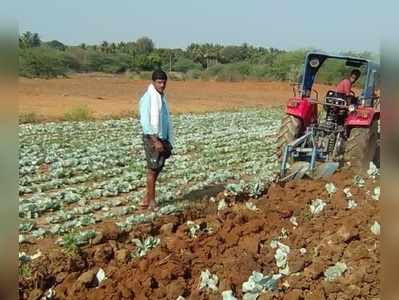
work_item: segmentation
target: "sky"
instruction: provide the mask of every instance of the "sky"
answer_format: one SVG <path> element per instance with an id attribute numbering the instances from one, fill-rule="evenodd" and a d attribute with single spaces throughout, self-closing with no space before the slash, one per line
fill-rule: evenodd
<path id="1" fill-rule="evenodd" d="M 37 1 L 19 1 L 15 8 L 18 13 L 19 32 L 31 31 L 39 33 L 42 39 L 46 41 L 56 39 L 68 45 L 89 44 L 97 44 L 105 40 L 109 42 L 133 41 L 142 36 L 149 36 L 157 47 L 174 48 L 185 48 L 191 43 L 217 43 L 225 45 L 238 45 L 245 42 L 255 46 L 270 47 L 282 49 L 314 48 L 335 52 L 346 50 L 379 52 L 382 25 L 386 19 L 381 12 L 379 1 L 336 0 L 332 1 L 314 0 L 277 0 L 271 1 L 263 0 L 208 0 L 194 1 L 190 0 L 148 1 L 120 0 L 110 1 L 96 0 L 39 0 Z M 392 4 L 396 7 L 395 11 L 399 11 L 399 4 Z M 391 16 L 397 18 L 393 12 Z"/>

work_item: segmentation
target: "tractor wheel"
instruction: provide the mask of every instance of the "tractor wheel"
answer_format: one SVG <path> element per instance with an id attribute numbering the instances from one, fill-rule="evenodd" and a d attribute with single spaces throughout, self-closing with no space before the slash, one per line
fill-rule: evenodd
<path id="1" fill-rule="evenodd" d="M 360 171 L 366 171 L 369 167 L 369 163 L 375 159 L 377 149 L 378 135 L 378 124 L 377 120 L 374 120 L 370 127 L 356 127 L 351 129 L 350 135 L 348 139 L 345 144 L 344 160 L 350 163 L 355 170 Z"/>
<path id="2" fill-rule="evenodd" d="M 302 128 L 302 120 L 294 116 L 286 114 L 283 119 L 282 122 L 281 127 L 280 127 L 277 139 L 277 155 L 279 160 L 281 160 L 283 155 L 284 147 L 287 144 L 298 138 Z"/>

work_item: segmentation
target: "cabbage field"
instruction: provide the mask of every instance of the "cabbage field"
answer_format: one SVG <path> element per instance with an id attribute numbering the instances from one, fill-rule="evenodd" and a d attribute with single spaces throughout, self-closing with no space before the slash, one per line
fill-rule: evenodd
<path id="1" fill-rule="evenodd" d="M 379 170 L 372 162 L 366 173 L 357 173 L 349 167 L 343 168 L 328 178 L 317 180 L 302 180 L 279 184 L 272 182 L 279 166 L 275 156 L 275 140 L 281 117 L 281 109 L 255 109 L 235 112 L 221 112 L 198 115 L 184 114 L 172 117 L 176 133 L 174 154 L 159 177 L 157 199 L 162 209 L 156 212 L 140 209 L 139 204 L 144 195 L 146 168 L 140 125 L 136 119 L 20 125 L 19 207 L 20 228 L 19 243 L 19 299 L 165 299 L 169 300 L 214 299 L 380 299 L 380 237 L 381 231 Z"/>
<path id="2" fill-rule="evenodd" d="M 109 120 L 103 121 L 50 123 L 21 125 L 19 134 L 20 148 L 19 173 L 19 192 L 20 242 L 32 241 L 48 236 L 55 236 L 62 243 L 62 237 L 73 232 L 77 233 L 82 244 L 95 235 L 95 225 L 107 220 L 114 220 L 121 229 L 130 229 L 134 224 L 155 218 L 161 214 L 168 214 L 183 208 L 196 193 L 206 194 L 213 187 L 221 186 L 226 193 L 238 194 L 244 191 L 254 198 L 261 193 L 265 182 L 269 182 L 273 178 L 276 168 L 276 159 L 274 154 L 275 134 L 280 123 L 281 111 L 276 109 L 261 109 L 233 112 L 219 112 L 200 115 L 182 114 L 173 118 L 176 140 L 172 158 L 168 160 L 164 169 L 160 176 L 157 188 L 157 201 L 162 206 L 159 212 L 138 213 L 138 205 L 143 198 L 145 186 L 145 163 L 140 124 L 136 119 Z"/>

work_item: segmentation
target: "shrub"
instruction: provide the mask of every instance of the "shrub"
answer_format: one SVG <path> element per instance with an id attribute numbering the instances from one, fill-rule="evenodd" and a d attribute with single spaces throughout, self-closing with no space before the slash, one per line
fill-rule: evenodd
<path id="1" fill-rule="evenodd" d="M 172 67 L 176 73 L 170 75 L 171 80 L 197 79 L 210 80 L 214 79 L 219 80 L 237 81 L 246 79 L 265 80 L 277 80 L 297 82 L 306 53 L 314 49 L 301 49 L 288 51 L 271 48 L 256 47 L 245 44 L 238 46 L 226 46 L 209 44 L 191 44 L 186 50 L 176 49 L 156 48 L 151 38 L 143 37 L 134 42 L 109 43 L 105 41 L 99 45 L 92 45 L 68 46 L 57 40 L 42 42 L 37 33 L 25 32 L 19 38 L 19 72 L 20 76 L 50 78 L 60 76 L 65 76 L 69 72 L 104 72 L 108 73 L 143 72 L 140 77 L 147 80 L 151 78 L 148 72 L 161 67 L 168 70 Z M 321 83 L 334 84 L 347 75 L 350 70 L 341 64 L 327 61 L 317 76 L 317 82 Z M 367 52 L 358 53 L 348 52 L 343 54 L 368 58 L 372 58 L 378 61 L 378 55 Z"/>
<path id="2" fill-rule="evenodd" d="M 208 68 L 205 72 L 211 77 L 216 77 L 225 67 L 226 66 L 221 64 L 217 64 L 215 65 L 214 65 Z"/>
<path id="3" fill-rule="evenodd" d="M 19 114 L 19 123 L 21 124 L 32 123 L 36 123 L 38 120 L 36 114 L 33 112 L 24 112 Z"/>
<path id="4" fill-rule="evenodd" d="M 67 47 L 61 42 L 57 40 L 53 40 L 51 41 L 46 43 L 46 44 L 48 47 L 56 49 L 61 51 L 65 51 Z"/>
<path id="5" fill-rule="evenodd" d="M 189 80 L 196 80 L 201 78 L 203 72 L 199 70 L 189 70 L 186 74 L 186 78 Z"/>
<path id="6" fill-rule="evenodd" d="M 298 70 L 302 64 L 307 50 L 296 50 L 289 52 L 284 52 L 277 55 L 276 56 L 271 65 L 271 72 L 276 80 L 282 80 L 284 81 L 289 79 L 290 73 L 293 70 Z"/>
<path id="7" fill-rule="evenodd" d="M 152 53 L 148 55 L 147 56 L 142 54 L 137 55 L 134 57 L 132 69 L 138 70 L 149 71 L 153 70 L 156 68 L 160 68 L 162 63 L 160 56 L 154 53 Z"/>
<path id="8" fill-rule="evenodd" d="M 273 80 L 274 78 L 272 74 L 270 72 L 270 66 L 265 64 L 260 64 L 262 65 L 255 65 L 251 66 L 249 74 L 249 78 L 259 80 Z"/>
<path id="9" fill-rule="evenodd" d="M 114 113 L 108 114 L 102 117 L 102 119 L 107 120 L 117 120 L 127 118 L 139 119 L 139 115 L 137 111 L 133 110 L 125 110 L 127 111 L 122 111 L 118 113 Z"/>
<path id="10" fill-rule="evenodd" d="M 248 76 L 250 72 L 250 65 L 246 63 L 240 64 L 227 64 L 223 65 L 221 64 L 215 65 L 211 67 L 205 72 L 206 74 L 201 78 L 213 78 L 218 81 L 231 81 L 235 82 L 244 80 Z"/>
<path id="11" fill-rule="evenodd" d="M 110 73 L 115 74 L 122 73 L 126 70 L 126 66 L 122 65 L 118 63 L 110 63 L 112 64 L 107 64 L 102 67 L 102 71 L 106 73 Z"/>
<path id="12" fill-rule="evenodd" d="M 65 62 L 68 69 L 77 72 L 86 72 L 88 71 L 87 60 L 88 51 L 85 50 L 79 47 L 69 47 L 64 51 Z"/>
<path id="13" fill-rule="evenodd" d="M 178 72 L 182 72 L 185 73 L 191 70 L 201 70 L 202 68 L 201 64 L 196 63 L 192 60 L 191 59 L 182 57 L 183 58 L 179 58 L 175 64 L 173 65 L 173 69 Z"/>
<path id="14" fill-rule="evenodd" d="M 243 59 L 243 54 L 240 46 L 225 46 L 220 52 L 220 56 L 223 63 L 230 63 L 237 62 Z"/>
<path id="15" fill-rule="evenodd" d="M 34 48 L 20 49 L 19 62 L 19 71 L 21 76 L 30 77 L 34 77 L 53 78 L 59 76 L 66 76 L 67 68 L 66 66 L 64 53 L 58 50 L 53 49 L 46 47 L 36 47 Z"/>
<path id="16" fill-rule="evenodd" d="M 85 57 L 85 63 L 88 71 L 91 72 L 95 71 L 93 72 L 99 71 L 101 70 L 101 66 L 106 62 L 106 59 L 105 54 L 95 50 L 88 50 Z"/>
<path id="17" fill-rule="evenodd" d="M 85 67 L 81 61 L 80 62 L 79 58 L 70 53 L 66 53 L 62 56 L 64 56 L 64 60 L 65 66 L 68 70 L 70 72 L 82 72 L 86 71 Z"/>
<path id="18" fill-rule="evenodd" d="M 216 81 L 225 81 L 236 82 L 241 81 L 245 79 L 244 75 L 243 75 L 237 70 L 233 70 L 225 69 L 219 73 L 216 77 Z"/>
<path id="19" fill-rule="evenodd" d="M 150 71 L 141 71 L 143 72 L 139 72 L 139 79 L 144 80 L 151 80 L 152 78 L 152 72 Z"/>
<path id="20" fill-rule="evenodd" d="M 232 64 L 230 68 L 229 69 L 233 71 L 237 71 L 239 73 L 244 76 L 246 76 L 250 75 L 250 71 L 252 66 L 250 64 L 246 63 L 241 63 L 237 64 Z"/>
<path id="21" fill-rule="evenodd" d="M 208 81 L 212 79 L 212 77 L 209 72 L 202 72 L 200 78 L 200 79 L 204 81 Z"/>
<path id="22" fill-rule="evenodd" d="M 169 72 L 168 75 L 168 79 L 170 80 L 177 81 L 181 81 L 185 80 L 185 78 L 184 74 L 177 72 Z"/>
<path id="23" fill-rule="evenodd" d="M 64 114 L 64 119 L 67 121 L 85 121 L 93 119 L 90 111 L 87 106 L 80 106 L 72 109 Z"/>

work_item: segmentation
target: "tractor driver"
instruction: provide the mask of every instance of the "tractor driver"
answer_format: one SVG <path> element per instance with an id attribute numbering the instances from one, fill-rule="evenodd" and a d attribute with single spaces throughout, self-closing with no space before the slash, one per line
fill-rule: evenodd
<path id="1" fill-rule="evenodd" d="M 354 93 L 351 89 L 352 89 L 352 85 L 358 80 L 361 74 L 361 73 L 358 69 L 354 69 L 350 74 L 349 78 L 346 78 L 341 81 L 336 87 L 335 91 L 338 95 L 339 96 L 343 96 L 341 97 L 350 101 L 350 104 L 355 103 L 356 103 L 357 99 Z"/>

